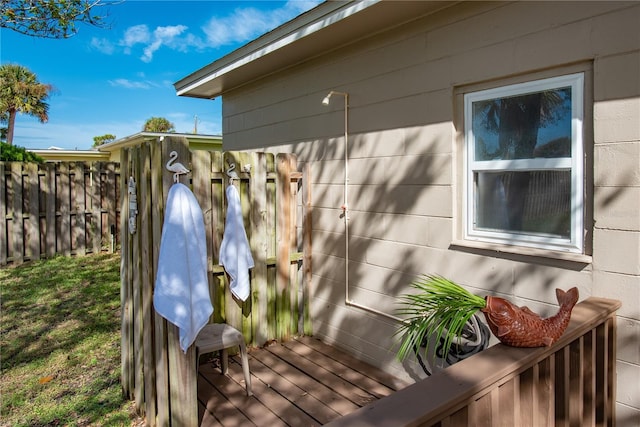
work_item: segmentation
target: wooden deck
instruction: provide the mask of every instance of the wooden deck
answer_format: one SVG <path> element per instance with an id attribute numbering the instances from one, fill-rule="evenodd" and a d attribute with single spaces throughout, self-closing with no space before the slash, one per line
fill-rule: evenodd
<path id="1" fill-rule="evenodd" d="M 250 350 L 249 361 L 252 378 L 253 397 L 246 396 L 241 366 L 237 356 L 229 358 L 229 376 L 221 375 L 215 358 L 203 356 L 199 366 L 198 385 L 199 418 L 201 426 L 241 426 L 250 425 L 274 427 L 281 426 L 318 426 L 350 413 L 367 404 L 406 386 L 403 382 L 349 355 L 314 338 L 302 337 L 283 344 L 273 344 L 264 348 Z"/>

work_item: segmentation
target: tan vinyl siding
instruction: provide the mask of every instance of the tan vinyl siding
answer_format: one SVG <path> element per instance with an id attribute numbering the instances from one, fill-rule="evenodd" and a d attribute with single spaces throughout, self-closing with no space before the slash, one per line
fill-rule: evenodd
<path id="1" fill-rule="evenodd" d="M 313 264 L 312 309 L 315 334 L 398 376 L 412 380 L 424 375 L 415 362 L 398 363 L 394 356 L 395 321 L 344 304 L 344 222 L 340 219 L 344 172 L 344 111 L 341 97 L 325 107 L 320 102 L 330 89 L 349 92 L 349 121 L 350 293 L 356 302 L 393 315 L 395 297 L 406 291 L 408 282 L 418 273 L 439 273 L 461 283 L 478 293 L 497 293 L 547 315 L 556 310 L 555 288 L 579 287 L 581 301 L 591 295 L 619 299 L 623 302 L 618 321 L 618 402 L 619 426 L 640 419 L 640 351 L 637 344 L 640 340 L 640 144 L 640 4 L 633 2 L 530 2 L 500 3 L 469 2 L 368 37 L 223 95 L 224 149 L 262 149 L 294 152 L 301 163 L 311 163 L 313 214 Z M 506 84 L 577 71 L 585 71 L 585 123 L 586 255 L 593 257 L 572 261 L 482 250 L 452 248 L 462 214 L 460 196 L 462 169 L 460 105 L 456 99 L 461 90 Z"/>

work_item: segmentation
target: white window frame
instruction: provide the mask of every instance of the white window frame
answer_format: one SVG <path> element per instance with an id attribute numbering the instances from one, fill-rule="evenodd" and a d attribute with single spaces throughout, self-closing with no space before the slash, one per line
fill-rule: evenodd
<path id="1" fill-rule="evenodd" d="M 463 234 L 465 240 L 493 243 L 575 253 L 584 253 L 584 150 L 583 146 L 584 102 L 584 72 L 566 75 L 488 89 L 464 94 L 464 122 L 465 136 L 463 157 L 465 174 L 463 194 L 463 209 L 464 219 Z M 472 106 L 474 102 L 520 95 L 566 87 L 571 86 L 571 158 L 544 158 L 478 161 L 474 160 L 475 152 L 475 140 L 472 124 Z M 530 233 L 495 231 L 475 228 L 475 199 L 476 201 L 474 176 L 477 172 L 496 171 L 530 171 L 533 170 L 571 170 L 571 225 L 569 238 L 563 238 Z"/>

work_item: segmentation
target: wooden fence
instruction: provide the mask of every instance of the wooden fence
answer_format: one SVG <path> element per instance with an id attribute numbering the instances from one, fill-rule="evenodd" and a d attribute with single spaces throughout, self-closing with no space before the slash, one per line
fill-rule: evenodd
<path id="1" fill-rule="evenodd" d="M 496 345 L 389 396 L 379 400 L 329 424 L 331 427 L 362 426 L 532 426 L 615 426 L 616 358 L 616 311 L 622 304 L 618 301 L 591 297 L 575 306 L 568 328 L 560 339 L 550 347 L 530 349 Z"/>
<path id="2" fill-rule="evenodd" d="M 118 244 L 119 226 L 119 164 L 111 162 L 78 162 L 44 163 L 0 162 L 0 252 L 0 265 L 16 264 L 56 255 L 83 255 L 112 249 Z"/>
<path id="3" fill-rule="evenodd" d="M 167 138 L 160 144 L 151 142 L 123 150 L 121 157 L 122 194 L 128 194 L 128 183 L 134 181 L 138 215 L 130 215 L 130 202 L 126 196 L 122 201 L 122 383 L 125 394 L 135 400 L 137 408 L 145 414 L 148 425 L 193 426 L 198 420 L 195 352 L 192 345 L 185 355 L 179 348 L 177 328 L 155 313 L 152 300 L 166 198 L 174 176 L 164 168 L 171 151 L 178 152 L 178 158 L 192 173 L 181 176 L 181 182 L 190 186 L 203 210 L 208 250 L 209 282 L 214 311 L 209 322 L 227 323 L 242 331 L 247 343 L 260 346 L 271 340 L 283 340 L 294 334 L 311 333 L 306 286 L 310 283 L 310 228 L 303 225 L 309 220 L 307 179 L 298 171 L 295 157 L 289 154 L 276 155 L 264 153 L 189 151 L 186 139 Z M 217 262 L 224 229 L 226 206 L 224 191 L 230 180 L 225 172 L 229 164 L 235 164 L 241 180 L 233 182 L 239 189 L 245 224 L 255 264 L 251 272 L 251 296 L 243 304 L 231 295 L 224 270 Z M 134 218 L 136 230 L 132 235 L 128 230 L 129 217 Z"/>

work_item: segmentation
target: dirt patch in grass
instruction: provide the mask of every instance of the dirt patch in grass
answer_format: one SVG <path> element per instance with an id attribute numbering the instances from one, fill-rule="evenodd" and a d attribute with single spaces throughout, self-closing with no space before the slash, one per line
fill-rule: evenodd
<path id="1" fill-rule="evenodd" d="M 135 414 L 132 403 L 123 399 L 120 382 L 120 256 L 109 254 L 86 257 L 58 258 L 28 263 L 0 270 L 1 301 L 0 320 L 1 375 L 0 392 L 2 399 L 0 410 L 0 426 L 107 426 L 140 425 L 141 418 Z"/>

